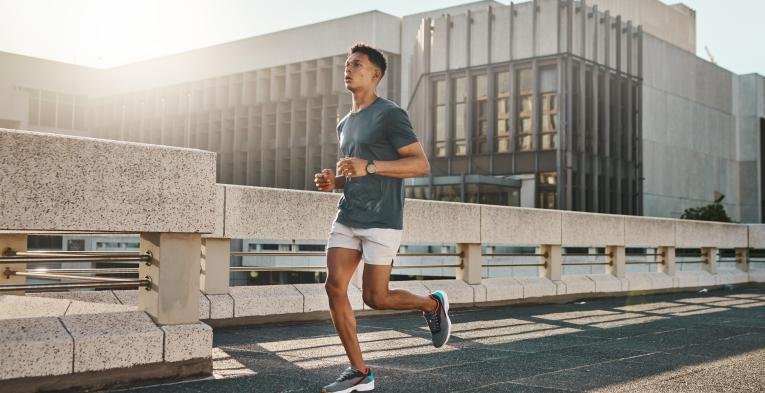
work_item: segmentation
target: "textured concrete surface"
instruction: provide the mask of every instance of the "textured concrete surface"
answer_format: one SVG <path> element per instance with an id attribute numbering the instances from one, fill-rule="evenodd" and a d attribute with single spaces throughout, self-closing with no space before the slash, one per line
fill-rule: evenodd
<path id="1" fill-rule="evenodd" d="M 583 275 L 568 275 L 562 277 L 561 280 L 565 285 L 566 291 L 565 293 L 568 294 L 591 293 L 595 291 L 595 282 L 587 276 Z"/>
<path id="2" fill-rule="evenodd" d="M 616 292 L 629 290 L 629 282 L 625 279 L 616 278 L 612 275 L 608 274 L 593 274 L 588 276 L 595 284 L 595 288 L 596 292 Z"/>
<path id="3" fill-rule="evenodd" d="M 206 151 L 22 131 L 0 129 L 0 168 L 4 188 L 13 191 L 0 193 L 0 209 L 4 212 L 0 229 L 27 230 L 162 232 L 210 232 L 214 229 L 215 153 Z"/>
<path id="4" fill-rule="evenodd" d="M 112 291 L 121 303 L 125 305 L 137 306 L 138 300 L 138 290 L 118 290 L 116 291 Z M 207 296 L 200 292 L 199 297 L 199 302 L 198 315 L 199 319 L 210 319 L 210 312 L 211 308 L 210 301 Z"/>
<path id="5" fill-rule="evenodd" d="M 292 285 L 272 285 L 268 286 L 232 287 L 229 293 L 234 300 L 234 316 L 239 317 L 279 314 L 302 313 L 304 305 L 303 303 L 304 299 L 302 294 Z"/>
<path id="6" fill-rule="evenodd" d="M 529 245 L 548 244 L 557 245 L 561 244 L 561 212 L 553 210 L 524 208 L 490 206 L 482 205 L 481 210 L 481 240 L 483 244 L 510 244 Z"/>
<path id="7" fill-rule="evenodd" d="M 297 284 L 293 286 L 304 296 L 304 312 L 321 311 L 329 311 L 329 303 L 324 284 Z M 351 305 L 354 310 L 361 310 L 367 307 L 363 302 L 361 290 L 352 285 L 349 285 L 348 294 Z"/>
<path id="8" fill-rule="evenodd" d="M 715 276 L 705 271 L 677 271 L 675 277 L 678 283 L 678 287 L 691 287 L 712 286 L 716 285 L 716 280 Z"/>
<path id="9" fill-rule="evenodd" d="M 597 214 L 562 211 L 562 244 L 566 246 L 594 246 L 617 245 L 624 245 L 625 237 L 625 217 L 617 215 Z"/>
<path id="10" fill-rule="evenodd" d="M 749 277 L 748 273 L 730 269 L 731 270 L 726 270 L 720 269 L 715 277 L 717 285 L 736 284 L 744 283 L 749 281 Z"/>
<path id="11" fill-rule="evenodd" d="M 212 355 L 211 351 L 213 336 L 213 332 L 211 327 L 203 323 L 196 324 L 174 325 L 162 326 L 160 327 L 164 333 L 164 361 L 169 362 L 174 362 L 192 359 L 203 358 L 210 358 Z"/>
<path id="12" fill-rule="evenodd" d="M 78 301 L 72 301 L 69 306 L 65 314 L 66 315 L 79 315 L 90 314 L 111 313 L 115 313 L 132 311 L 136 311 L 138 307 L 134 306 L 117 304 L 102 303 Z"/>
<path id="13" fill-rule="evenodd" d="M 716 223 L 686 220 L 676 220 L 676 247 L 681 248 L 707 247 L 730 248 L 748 248 L 748 227 L 745 225 L 721 223 Z"/>
<path id="14" fill-rule="evenodd" d="M 635 273 L 627 273 L 626 278 L 629 283 L 629 291 L 642 291 L 655 289 L 653 287 L 653 282 L 650 278 L 648 273 L 637 272 Z"/>
<path id="15" fill-rule="evenodd" d="M 515 279 L 523 286 L 524 298 L 529 298 L 551 296 L 558 294 L 557 285 L 552 281 L 546 278 L 540 277 L 519 277 Z M 565 295 L 565 288 L 564 291 L 560 293 Z"/>
<path id="16" fill-rule="evenodd" d="M 522 299 L 524 296 L 523 285 L 514 278 L 508 277 L 506 278 L 490 278 L 482 280 L 482 284 L 486 289 L 486 301 L 500 301 L 518 299 Z"/>
<path id="17" fill-rule="evenodd" d="M 96 303 L 113 304 L 119 305 L 121 302 L 112 291 L 69 291 L 67 292 L 49 292 L 33 293 L 27 294 L 27 296 L 34 297 L 40 297 L 56 299 L 66 299 L 84 302 Z"/>
<path id="18" fill-rule="evenodd" d="M 228 294 L 224 295 L 206 295 L 210 303 L 210 319 L 217 319 L 232 318 L 234 315 L 234 301 L 231 295 Z"/>
<path id="19" fill-rule="evenodd" d="M 0 347 L 2 347 L 2 356 L 0 356 L 0 380 L 36 376 L 60 375 L 72 372 L 73 340 L 58 318 L 52 317 L 43 318 L 34 318 L 7 320 L 0 320 Z"/>
<path id="20" fill-rule="evenodd" d="M 161 362 L 163 358 L 163 333 L 154 323 L 145 312 L 137 311 L 133 312 L 67 316 L 60 318 L 66 328 L 74 339 L 74 372 L 92 371 L 131 366 L 141 364 Z"/>
<path id="21" fill-rule="evenodd" d="M 428 290 L 428 292 L 433 292 L 439 290 L 445 290 L 450 302 L 456 304 L 470 304 L 474 302 L 474 289 L 463 281 L 457 280 L 426 280 L 421 282 Z"/>
<path id="22" fill-rule="evenodd" d="M 756 249 L 765 248 L 765 224 L 749 224 L 748 227 L 748 242 L 749 248 L 754 248 Z"/>
<path id="23" fill-rule="evenodd" d="M 5 295 L 0 295 L 0 320 L 24 318 L 47 317 L 54 317 L 64 315 L 69 307 L 71 301 L 64 299 L 53 299 L 40 297 Z"/>
<path id="24" fill-rule="evenodd" d="M 423 243 L 430 244 L 481 243 L 481 223 L 479 219 L 481 206 L 474 204 L 464 204 L 458 203 L 407 199 L 404 208 L 404 229 L 402 243 L 409 244 Z"/>
<path id="25" fill-rule="evenodd" d="M 668 246 L 674 246 L 675 242 L 675 220 L 652 218 L 626 216 L 624 219 L 625 228 L 624 229 L 625 245 L 629 247 L 645 247 Z"/>
<path id="26" fill-rule="evenodd" d="M 331 224 L 336 214 L 340 194 L 319 192 L 226 185 L 225 189 L 225 238 L 258 239 L 327 240 Z"/>
<path id="27" fill-rule="evenodd" d="M 604 299 L 570 304 L 535 306 L 509 306 L 489 309 L 457 310 L 451 313 L 453 324 L 452 336 L 446 347 L 435 351 L 429 343 L 430 336 L 419 313 L 358 319 L 360 343 L 367 362 L 375 373 L 376 392 L 684 392 L 762 392 L 765 385 L 765 289 L 742 290 Z M 214 335 L 214 379 L 184 381 L 127 389 L 136 393 L 214 392 L 314 392 L 337 376 L 348 363 L 330 321 L 316 323 L 247 328 L 217 329 Z"/>

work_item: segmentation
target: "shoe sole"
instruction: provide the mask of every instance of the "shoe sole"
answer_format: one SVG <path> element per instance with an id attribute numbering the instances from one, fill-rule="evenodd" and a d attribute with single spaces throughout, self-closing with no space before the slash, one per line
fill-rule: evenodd
<path id="1" fill-rule="evenodd" d="M 356 391 L 361 392 L 366 391 L 370 391 L 374 390 L 374 381 L 370 381 L 370 382 L 364 384 L 360 384 L 341 391 L 333 392 L 334 393 L 350 393 Z M 328 391 L 322 388 L 322 392 L 325 393 Z"/>
<path id="2" fill-rule="evenodd" d="M 451 322 L 450 320 L 448 310 L 449 312 L 449 303 L 447 294 L 443 291 L 438 291 L 436 292 L 440 292 L 443 298 L 443 305 L 448 323 L 447 337 L 442 345 L 435 348 L 439 348 L 444 345 L 449 341 L 451 330 Z"/>

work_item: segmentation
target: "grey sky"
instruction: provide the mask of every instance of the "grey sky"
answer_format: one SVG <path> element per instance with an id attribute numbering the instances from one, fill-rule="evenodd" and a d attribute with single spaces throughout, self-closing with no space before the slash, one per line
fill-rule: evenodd
<path id="1" fill-rule="evenodd" d="M 290 28 L 376 9 L 394 15 L 399 16 L 466 3 L 462 0 L 382 0 L 378 1 L 316 0 L 271 1 L 257 0 L 0 0 L 0 51 L 9 52 L 102 68 L 128 63 Z M 757 37 L 765 37 L 765 24 L 761 22 L 765 11 L 765 0 L 684 0 L 686 4 L 697 11 L 697 55 L 707 58 L 704 46 L 708 46 L 718 64 L 739 74 L 755 72 L 765 75 L 765 47 Z"/>

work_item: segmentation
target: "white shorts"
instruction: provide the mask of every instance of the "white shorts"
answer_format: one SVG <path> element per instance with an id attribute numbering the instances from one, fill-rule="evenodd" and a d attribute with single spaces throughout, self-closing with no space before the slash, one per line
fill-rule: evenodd
<path id="1" fill-rule="evenodd" d="M 384 265 L 392 265 L 394 259 L 398 252 L 402 237 L 402 230 L 397 229 L 379 228 L 356 228 L 347 226 L 336 221 L 334 221 L 332 225 L 327 244 L 326 249 L 338 247 L 357 250 L 362 252 L 362 258 L 365 264 Z"/>

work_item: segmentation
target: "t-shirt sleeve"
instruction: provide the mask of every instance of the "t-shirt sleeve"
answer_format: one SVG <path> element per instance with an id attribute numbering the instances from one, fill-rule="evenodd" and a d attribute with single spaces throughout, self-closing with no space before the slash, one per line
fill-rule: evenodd
<path id="1" fill-rule="evenodd" d="M 417 137 L 413 130 L 407 112 L 400 108 L 395 108 L 386 112 L 385 119 L 388 131 L 388 138 L 392 146 L 397 149 L 418 141 Z"/>

